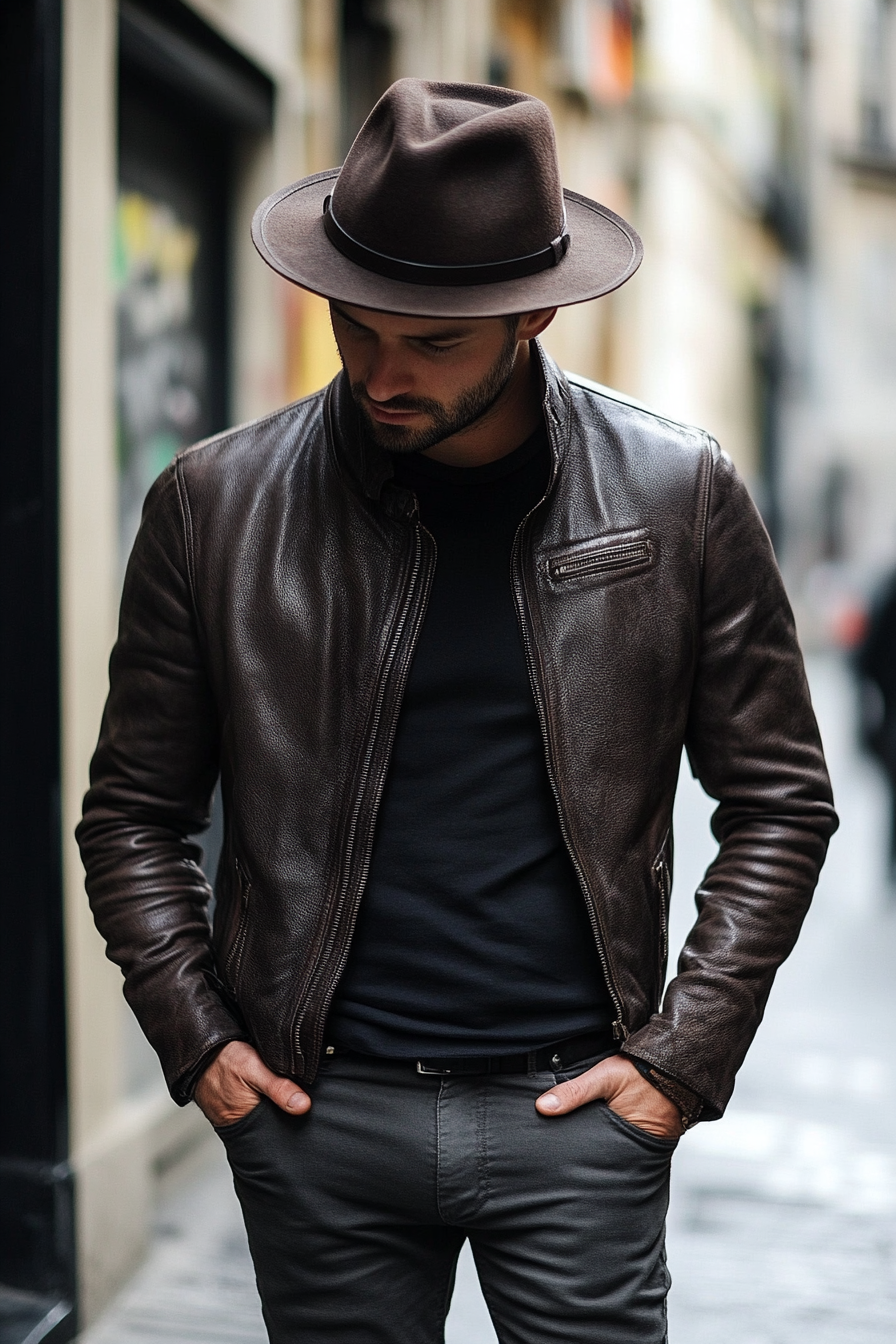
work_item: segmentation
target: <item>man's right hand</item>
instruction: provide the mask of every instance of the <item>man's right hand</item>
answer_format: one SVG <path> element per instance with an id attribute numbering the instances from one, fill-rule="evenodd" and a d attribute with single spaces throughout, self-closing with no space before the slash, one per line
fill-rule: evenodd
<path id="1" fill-rule="evenodd" d="M 232 1041 L 226 1044 L 201 1076 L 195 1090 L 194 1099 L 207 1118 L 217 1127 L 227 1126 L 241 1119 L 259 1104 L 262 1097 L 266 1096 L 289 1115 L 302 1115 L 310 1109 L 311 1098 L 290 1079 L 277 1075 L 267 1068 L 257 1051 L 246 1042 Z"/>

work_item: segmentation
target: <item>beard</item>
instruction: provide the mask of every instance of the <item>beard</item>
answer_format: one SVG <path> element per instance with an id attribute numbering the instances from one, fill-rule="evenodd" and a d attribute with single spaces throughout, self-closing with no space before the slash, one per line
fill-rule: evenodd
<path id="1" fill-rule="evenodd" d="M 510 332 L 496 361 L 479 383 L 467 389 L 452 403 L 447 405 L 434 399 L 398 396 L 382 404 L 389 410 L 418 412 L 429 417 L 429 425 L 420 429 L 412 429 L 406 426 L 384 424 L 373 419 L 368 409 L 368 401 L 365 384 L 359 382 L 351 385 L 352 396 L 362 416 L 368 436 L 380 448 L 395 453 L 419 453 L 468 428 L 486 415 L 505 390 L 514 372 L 517 344 L 516 333 Z"/>

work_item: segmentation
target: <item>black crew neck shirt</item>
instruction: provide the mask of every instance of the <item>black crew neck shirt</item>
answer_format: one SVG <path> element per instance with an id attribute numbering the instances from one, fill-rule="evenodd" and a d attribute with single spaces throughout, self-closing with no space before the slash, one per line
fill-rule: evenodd
<path id="1" fill-rule="evenodd" d="M 543 427 L 512 454 L 479 468 L 454 468 L 418 455 L 394 456 L 396 480 L 417 495 L 422 523 L 436 539 L 437 557 L 432 589 L 407 684 L 376 830 L 370 871 L 348 961 L 329 1019 L 328 1038 L 345 1047 L 387 1057 L 495 1055 L 529 1050 L 584 1032 L 608 1029 L 613 1016 L 584 899 L 561 833 L 511 585 L 511 552 L 518 525 L 544 494 L 551 458 Z"/>

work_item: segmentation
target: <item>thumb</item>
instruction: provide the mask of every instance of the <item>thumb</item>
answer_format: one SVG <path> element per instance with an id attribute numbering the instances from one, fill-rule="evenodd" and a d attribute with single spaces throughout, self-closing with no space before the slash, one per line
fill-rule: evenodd
<path id="1" fill-rule="evenodd" d="M 600 1063 L 577 1077 L 558 1084 L 540 1096 L 535 1103 L 536 1109 L 543 1115 L 563 1115 L 589 1102 L 601 1099 L 610 1100 L 618 1091 L 618 1080 L 615 1075 L 614 1058 Z"/>
<path id="2" fill-rule="evenodd" d="M 252 1077 L 246 1079 L 256 1090 L 266 1096 L 281 1109 L 290 1114 L 297 1115 L 306 1113 L 311 1108 L 311 1099 L 295 1082 L 288 1078 L 275 1074 L 259 1059 Z"/>

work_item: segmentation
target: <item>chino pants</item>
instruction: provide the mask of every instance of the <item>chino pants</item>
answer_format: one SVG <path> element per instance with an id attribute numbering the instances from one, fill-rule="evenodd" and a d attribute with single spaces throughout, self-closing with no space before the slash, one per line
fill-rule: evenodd
<path id="1" fill-rule="evenodd" d="M 270 1344 L 437 1344 L 442 1341 L 459 1252 L 469 1238 L 484 1295 L 501 1344 L 659 1344 L 667 1339 L 665 1303 L 669 1282 L 663 1249 L 670 1163 L 675 1141 L 649 1136 L 597 1101 L 562 1117 L 542 1117 L 533 1108 L 540 1093 L 594 1061 L 586 1061 L 570 1072 L 450 1077 L 419 1075 L 413 1067 L 346 1054 L 327 1061 L 311 1090 L 313 1109 L 303 1117 L 290 1117 L 266 1100 L 236 1124 L 220 1129 L 244 1215 Z"/>

